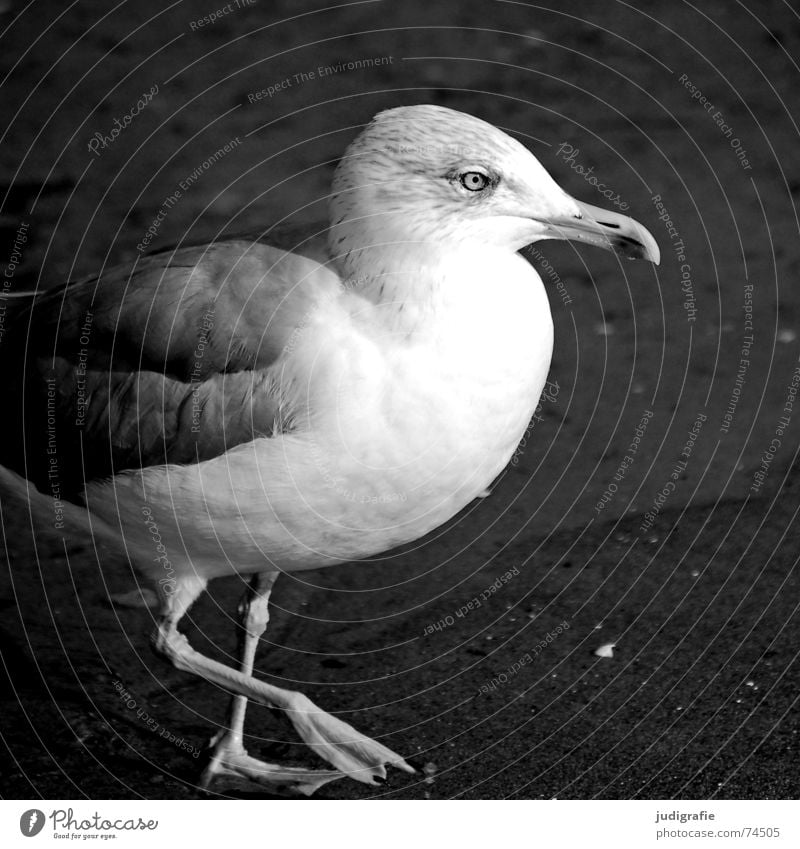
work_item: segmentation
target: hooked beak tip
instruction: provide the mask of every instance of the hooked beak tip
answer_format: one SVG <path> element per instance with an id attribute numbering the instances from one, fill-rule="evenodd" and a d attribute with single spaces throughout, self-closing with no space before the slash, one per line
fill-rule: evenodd
<path id="1" fill-rule="evenodd" d="M 578 209 L 569 219 L 553 220 L 549 222 L 553 229 L 555 238 L 570 239 L 584 242 L 606 249 L 633 260 L 645 259 L 656 265 L 660 264 L 660 250 L 654 238 L 646 228 L 630 217 L 576 201 Z"/>

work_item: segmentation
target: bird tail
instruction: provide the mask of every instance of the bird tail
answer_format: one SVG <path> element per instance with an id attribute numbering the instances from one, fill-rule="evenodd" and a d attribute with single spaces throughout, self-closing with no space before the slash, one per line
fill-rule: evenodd
<path id="1" fill-rule="evenodd" d="M 15 299 L 25 306 L 29 306 L 37 296 L 43 294 L 47 290 L 24 290 L 16 292 L 7 292 L 3 294 L 4 299 Z"/>
<path id="2" fill-rule="evenodd" d="M 120 552 L 119 535 L 103 520 L 80 505 L 63 500 L 56 493 L 48 495 L 40 491 L 30 481 L 0 464 L 0 517 L 7 532 L 11 511 L 20 511 L 27 505 L 27 519 L 26 526 L 31 528 L 37 540 L 42 536 L 54 536 L 71 541 L 92 539 L 94 546 L 102 552 Z M 157 593 L 142 584 L 133 574 L 135 589 L 109 595 L 115 606 L 157 608 L 160 602 Z"/>
<path id="3" fill-rule="evenodd" d="M 30 526 L 37 533 L 49 533 L 72 538 L 85 538 L 88 533 L 101 541 L 110 542 L 114 540 L 113 531 L 100 520 L 90 516 L 85 508 L 62 499 L 58 492 L 48 495 L 40 491 L 30 481 L 4 466 L 0 465 L 0 509 L 4 510 L 17 509 L 26 504 Z"/>

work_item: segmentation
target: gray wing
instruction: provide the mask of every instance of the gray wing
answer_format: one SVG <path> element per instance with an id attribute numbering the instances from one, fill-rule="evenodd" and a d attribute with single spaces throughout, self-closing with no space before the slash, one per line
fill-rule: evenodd
<path id="1" fill-rule="evenodd" d="M 0 349 L 11 392 L 4 422 L 0 462 L 19 471 L 46 491 L 56 486 L 64 496 L 77 492 L 92 478 L 163 463 L 189 463 L 212 458 L 238 444 L 287 429 L 292 411 L 283 410 L 275 365 L 290 354 L 292 338 L 324 294 L 339 286 L 338 274 L 312 258 L 284 251 L 250 236 L 143 256 L 131 267 L 117 266 L 95 277 L 66 284 L 39 297 L 14 321 L 13 332 Z M 306 253 L 326 259 L 318 241 L 305 244 Z"/>

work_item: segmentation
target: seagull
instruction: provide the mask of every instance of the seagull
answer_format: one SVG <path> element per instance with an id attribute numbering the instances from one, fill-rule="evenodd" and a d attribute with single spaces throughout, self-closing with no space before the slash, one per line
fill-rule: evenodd
<path id="1" fill-rule="evenodd" d="M 203 787 L 223 775 L 249 779 L 273 791 L 310 795 L 327 782 L 347 777 L 369 785 L 386 780 L 388 765 L 413 774 L 404 757 L 321 709 L 302 693 L 277 687 L 252 675 L 257 645 L 267 625 L 269 597 L 278 575 L 363 559 L 419 539 L 481 496 L 509 462 L 534 413 L 548 373 L 553 347 L 553 325 L 544 283 L 520 251 L 542 239 L 570 239 L 659 263 L 659 248 L 649 231 L 628 217 L 575 200 L 562 190 L 526 146 L 481 119 L 437 105 L 415 105 L 380 111 L 347 148 L 333 176 L 327 227 L 285 249 L 262 233 L 165 250 L 38 294 L 22 305 L 3 348 L 8 383 L 4 396 L 20 415 L 6 416 L 0 458 L 29 498 L 60 504 L 67 518 L 79 509 L 94 533 L 122 541 L 139 573 L 156 591 L 160 610 L 152 645 L 169 663 L 233 694 L 226 725 L 213 739 Z M 235 575 L 246 582 L 238 669 L 199 654 L 179 629 L 181 620 L 212 579 Z M 244 749 L 245 711 L 249 700 L 284 711 L 299 736 L 329 768 L 292 767 L 258 761 Z"/>

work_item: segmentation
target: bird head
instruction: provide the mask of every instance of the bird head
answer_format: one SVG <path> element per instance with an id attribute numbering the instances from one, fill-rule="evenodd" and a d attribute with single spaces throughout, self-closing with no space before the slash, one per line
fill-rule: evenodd
<path id="1" fill-rule="evenodd" d="M 358 254 L 377 250 L 413 251 L 415 245 L 425 244 L 437 250 L 457 249 L 461 244 L 484 245 L 516 251 L 541 239 L 574 239 L 631 257 L 659 262 L 659 249 L 652 235 L 634 219 L 577 201 L 562 190 L 536 158 L 525 146 L 490 124 L 464 113 L 433 105 L 419 105 L 389 109 L 378 114 L 348 148 L 335 173 L 330 205 L 331 221 L 330 244 L 335 256 L 345 257 L 353 265 Z"/>

